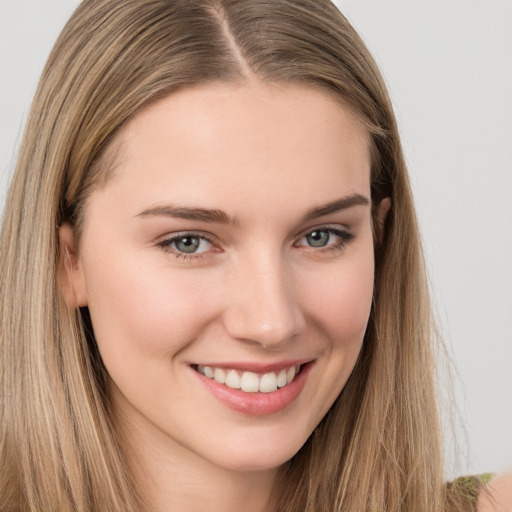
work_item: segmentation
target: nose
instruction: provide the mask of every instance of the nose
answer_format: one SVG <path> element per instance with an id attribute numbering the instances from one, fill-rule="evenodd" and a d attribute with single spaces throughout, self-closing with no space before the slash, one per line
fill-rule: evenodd
<path id="1" fill-rule="evenodd" d="M 231 337 L 237 339 L 259 344 L 268 349 L 278 349 L 305 330 L 305 318 L 294 290 L 294 281 L 292 273 L 280 256 L 259 255 L 245 260 L 239 260 L 229 279 L 229 294 L 223 317 L 225 328 Z"/>

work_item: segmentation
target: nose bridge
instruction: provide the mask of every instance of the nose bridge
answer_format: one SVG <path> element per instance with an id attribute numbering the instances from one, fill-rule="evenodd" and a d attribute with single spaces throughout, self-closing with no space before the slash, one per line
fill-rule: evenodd
<path id="1" fill-rule="evenodd" d="M 278 250 L 272 251 L 256 251 L 249 256 L 240 258 L 233 273 L 230 286 L 231 291 L 225 313 L 225 326 L 230 335 L 235 338 L 256 342 L 267 347 L 279 345 L 289 340 L 301 332 L 304 327 L 304 320 L 300 305 L 294 293 L 291 272 L 286 260 Z"/>

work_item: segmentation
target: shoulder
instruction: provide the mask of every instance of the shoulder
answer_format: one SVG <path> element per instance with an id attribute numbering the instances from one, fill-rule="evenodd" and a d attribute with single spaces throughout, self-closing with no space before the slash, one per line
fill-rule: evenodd
<path id="1" fill-rule="evenodd" d="M 485 489 L 480 492 L 477 503 L 477 512 L 512 512 L 512 473 L 511 473 L 493 477 L 486 486 Z"/>

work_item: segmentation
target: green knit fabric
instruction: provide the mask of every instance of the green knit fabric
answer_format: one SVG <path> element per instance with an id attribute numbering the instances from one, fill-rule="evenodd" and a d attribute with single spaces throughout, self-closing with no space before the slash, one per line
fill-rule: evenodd
<path id="1" fill-rule="evenodd" d="M 476 512 L 476 505 L 479 493 L 484 489 L 493 477 L 495 475 L 491 473 L 486 473 L 481 475 L 460 477 L 453 481 L 447 484 L 447 489 L 449 500 L 453 503 L 466 503 L 468 512 Z"/>

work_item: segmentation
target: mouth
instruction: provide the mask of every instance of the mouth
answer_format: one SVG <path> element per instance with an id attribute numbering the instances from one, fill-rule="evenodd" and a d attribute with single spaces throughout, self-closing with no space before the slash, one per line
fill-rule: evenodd
<path id="1" fill-rule="evenodd" d="M 293 405 L 301 394 L 314 364 L 314 360 L 292 361 L 277 366 L 267 367 L 256 367 L 249 364 L 228 364 L 220 366 L 193 364 L 191 368 L 199 381 L 208 391 L 212 395 L 224 405 L 240 413 L 251 416 L 264 416 L 280 412 Z"/>
<path id="2" fill-rule="evenodd" d="M 233 389 L 241 390 L 246 393 L 271 393 L 287 386 L 292 383 L 300 372 L 303 365 L 296 364 L 274 371 L 263 373 L 258 373 L 250 371 L 243 371 L 232 368 L 220 368 L 211 366 L 195 365 L 194 369 L 199 373 L 207 378 L 227 387 Z"/>

